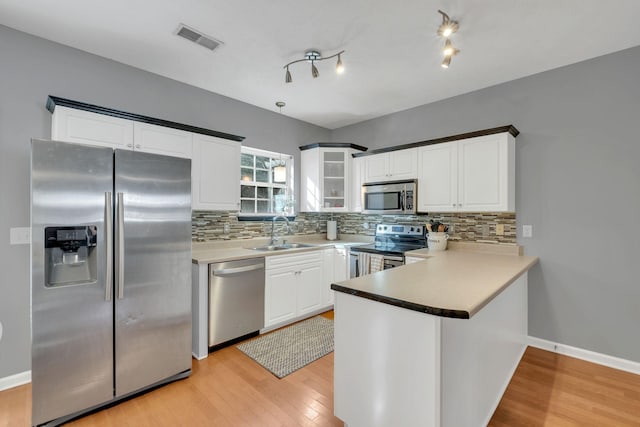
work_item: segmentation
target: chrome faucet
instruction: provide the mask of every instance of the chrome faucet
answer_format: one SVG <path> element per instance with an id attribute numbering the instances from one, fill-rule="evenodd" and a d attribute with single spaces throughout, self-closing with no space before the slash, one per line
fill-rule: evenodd
<path id="1" fill-rule="evenodd" d="M 286 217 L 284 213 L 283 212 L 282 216 L 274 216 L 272 220 L 271 234 L 271 238 L 270 245 L 275 245 L 278 239 L 278 237 L 274 235 L 275 229 L 275 223 L 278 218 L 281 218 L 285 220 L 286 224 L 287 233 L 291 232 L 290 231 L 290 223 L 287 217 Z"/>

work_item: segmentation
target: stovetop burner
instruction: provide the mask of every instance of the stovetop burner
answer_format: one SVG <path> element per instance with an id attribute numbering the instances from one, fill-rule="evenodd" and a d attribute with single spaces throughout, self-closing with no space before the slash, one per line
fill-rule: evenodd
<path id="1" fill-rule="evenodd" d="M 424 227 L 420 226 L 385 224 L 379 224 L 376 228 L 375 242 L 368 245 L 353 247 L 351 252 L 365 252 L 384 255 L 395 256 L 403 256 L 405 252 L 417 249 L 421 249 L 427 247 L 426 239 L 424 233 Z"/>

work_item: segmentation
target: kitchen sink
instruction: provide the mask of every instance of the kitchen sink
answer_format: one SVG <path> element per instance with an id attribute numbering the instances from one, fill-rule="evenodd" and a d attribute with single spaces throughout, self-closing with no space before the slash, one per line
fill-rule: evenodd
<path id="1" fill-rule="evenodd" d="M 252 250 L 263 251 L 273 251 L 291 249 L 302 248 L 313 247 L 317 245 L 298 243 L 285 243 L 287 244 L 273 245 L 268 245 L 257 247 L 251 248 Z"/>

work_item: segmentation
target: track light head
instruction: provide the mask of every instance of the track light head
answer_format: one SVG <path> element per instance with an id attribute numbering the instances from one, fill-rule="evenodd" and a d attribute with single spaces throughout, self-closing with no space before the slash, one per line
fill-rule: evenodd
<path id="1" fill-rule="evenodd" d="M 442 15 L 442 23 L 438 28 L 437 33 L 439 37 L 448 37 L 454 33 L 458 30 L 459 26 L 458 22 L 450 19 L 450 18 L 447 14 L 440 10 L 437 11 Z"/>
<path id="2" fill-rule="evenodd" d="M 343 74 L 344 72 L 344 66 L 341 59 L 341 54 L 338 54 L 338 59 L 336 65 L 336 73 L 339 74 Z"/>
<path id="3" fill-rule="evenodd" d="M 451 57 L 457 55 L 460 51 L 461 50 L 455 48 L 449 39 L 447 39 L 443 50 L 443 55 L 446 57 Z"/>
<path id="4" fill-rule="evenodd" d="M 287 65 L 286 70 L 285 81 L 286 83 L 290 83 L 292 82 L 292 78 L 291 74 L 289 70 L 289 68 Z"/>
<path id="5" fill-rule="evenodd" d="M 450 67 L 449 66 L 451 62 L 451 56 L 446 56 L 443 61 L 441 65 L 442 67 L 446 69 Z"/>
<path id="6" fill-rule="evenodd" d="M 312 76 L 313 78 L 317 78 L 319 76 L 319 72 L 317 68 L 314 63 L 314 61 L 312 61 L 311 72 L 312 72 Z"/>

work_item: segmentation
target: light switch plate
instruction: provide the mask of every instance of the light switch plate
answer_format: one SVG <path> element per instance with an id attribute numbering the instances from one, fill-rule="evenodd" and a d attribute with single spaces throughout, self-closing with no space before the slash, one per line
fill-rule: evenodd
<path id="1" fill-rule="evenodd" d="M 532 236 L 532 225 L 523 225 L 523 232 L 522 234 L 524 238 L 531 238 Z"/>
<path id="2" fill-rule="evenodd" d="M 30 244 L 31 238 L 30 227 L 15 227 L 10 229 L 10 245 L 26 244 Z"/>
<path id="3" fill-rule="evenodd" d="M 504 234 L 504 224 L 496 224 L 496 235 L 501 236 L 505 235 Z"/>

